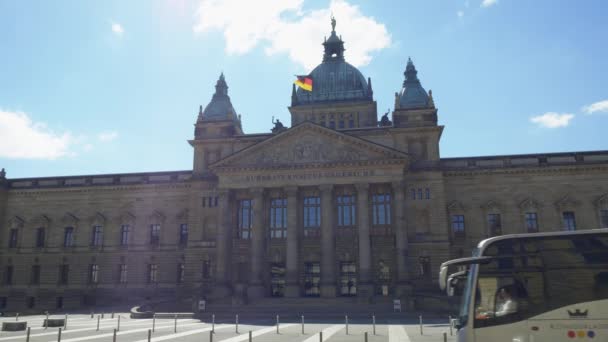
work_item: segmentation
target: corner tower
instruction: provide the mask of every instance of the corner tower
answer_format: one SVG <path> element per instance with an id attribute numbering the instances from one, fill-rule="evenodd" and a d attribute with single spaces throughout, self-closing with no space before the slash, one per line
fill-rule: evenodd
<path id="1" fill-rule="evenodd" d="M 393 115 L 393 122 L 395 127 L 410 127 L 437 126 L 437 111 L 432 96 L 432 91 L 426 92 L 417 76 L 417 71 L 411 59 L 412 58 L 408 58 L 406 69 L 404 73 L 405 78 L 402 89 L 399 93 L 395 93 L 395 109 Z"/>
<path id="2" fill-rule="evenodd" d="M 203 109 L 202 105 L 200 106 L 197 120 L 195 124 L 194 139 L 189 141 L 194 148 L 194 163 L 193 168 L 194 174 L 199 176 L 204 175 L 207 171 L 207 166 L 225 156 L 227 153 L 221 144 L 221 138 L 227 138 L 243 134 L 240 117 L 235 110 L 228 95 L 228 86 L 222 72 L 215 86 L 215 92 L 209 104 Z"/>
<path id="3" fill-rule="evenodd" d="M 341 37 L 337 35 L 335 30 L 336 22 L 332 17 L 332 30 L 329 38 L 324 41 L 324 53 L 322 63 L 313 69 L 309 76 L 313 82 L 312 91 L 306 91 L 292 86 L 291 106 L 289 108 L 292 126 L 305 121 L 310 121 L 334 129 L 343 129 L 365 127 L 375 127 L 377 123 L 377 110 L 370 79 L 366 80 L 359 70 L 345 61 L 344 52 L 344 42 Z"/>

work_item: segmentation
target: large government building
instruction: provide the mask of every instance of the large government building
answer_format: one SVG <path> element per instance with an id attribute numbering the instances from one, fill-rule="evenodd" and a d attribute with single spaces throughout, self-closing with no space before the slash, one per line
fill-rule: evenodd
<path id="1" fill-rule="evenodd" d="M 408 59 L 402 85 L 395 84 L 394 110 L 379 118 L 371 80 L 345 60 L 345 43 L 333 28 L 325 42 L 323 60 L 309 75 L 313 82 L 313 91 L 292 88 L 289 129 L 277 121 L 271 133 L 245 134 L 223 73 L 218 79 L 211 101 L 199 110 L 190 144 L 193 149 L 193 170 L 166 172 L 111 174 L 13 179 L 0 172 L 0 311 L 67 309 L 109 303 L 140 302 L 154 298 L 252 303 L 263 297 L 328 297 L 351 296 L 364 301 L 384 298 L 410 298 L 435 292 L 438 265 L 446 259 L 468 255 L 478 240 L 499 234 L 608 227 L 608 151 L 451 158 L 440 157 L 439 143 L 444 127 L 438 124 L 438 111 L 431 91 L 424 90 L 413 62 Z"/>

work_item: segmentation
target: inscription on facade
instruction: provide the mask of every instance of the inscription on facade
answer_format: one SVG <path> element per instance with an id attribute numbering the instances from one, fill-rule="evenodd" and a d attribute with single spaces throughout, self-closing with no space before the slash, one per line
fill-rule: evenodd
<path id="1" fill-rule="evenodd" d="M 305 174 L 277 174 L 255 175 L 245 176 L 242 181 L 252 182 L 253 181 L 282 181 L 305 180 L 342 177 L 367 177 L 374 176 L 375 174 L 374 170 L 363 170 L 361 171 L 335 171 L 313 172 Z"/>

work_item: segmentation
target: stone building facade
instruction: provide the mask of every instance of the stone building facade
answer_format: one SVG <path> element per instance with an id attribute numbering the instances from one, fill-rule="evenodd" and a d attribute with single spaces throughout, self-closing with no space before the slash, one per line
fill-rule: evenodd
<path id="1" fill-rule="evenodd" d="M 608 151 L 457 158 L 440 158 L 439 141 L 444 127 L 438 124 L 438 115 L 431 91 L 423 89 L 411 59 L 407 64 L 401 91 L 395 94 L 394 111 L 379 120 L 371 82 L 344 59 L 344 43 L 334 30 L 324 44 L 323 62 L 311 72 L 313 92 L 292 88 L 290 129 L 277 122 L 271 133 L 245 134 L 228 93 L 227 83 L 221 74 L 210 104 L 200 108 L 191 144 L 194 152 L 193 169 L 186 171 L 12 179 L 0 173 L 0 310 L 39 310 L 143 300 L 147 298 L 255 301 L 261 297 L 350 296 L 365 300 L 386 296 L 405 298 L 434 290 L 437 266 L 446 259 L 467 255 L 478 240 L 496 234 L 608 227 Z"/>

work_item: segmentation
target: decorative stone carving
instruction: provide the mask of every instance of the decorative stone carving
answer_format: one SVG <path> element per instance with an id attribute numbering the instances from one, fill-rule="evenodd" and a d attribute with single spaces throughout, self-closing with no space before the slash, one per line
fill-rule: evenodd
<path id="1" fill-rule="evenodd" d="M 576 207 L 581 203 L 570 196 L 571 195 L 566 195 L 559 200 L 555 202 L 555 205 L 556 209 L 561 210 L 570 209 Z"/>
<path id="2" fill-rule="evenodd" d="M 23 227 L 23 226 L 25 222 L 22 218 L 18 216 L 13 216 L 8 222 L 9 227 L 12 229 L 20 228 Z"/>
<path id="3" fill-rule="evenodd" d="M 594 201 L 594 205 L 597 209 L 608 208 L 608 194 L 603 194 L 605 195 L 600 196 Z"/>
<path id="4" fill-rule="evenodd" d="M 520 202 L 519 205 L 518 205 L 521 210 L 530 209 L 539 209 L 541 206 L 541 204 L 535 200 L 531 198 L 526 198 L 526 199 Z"/>

